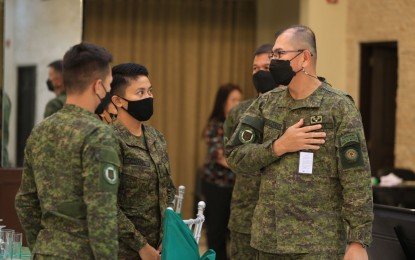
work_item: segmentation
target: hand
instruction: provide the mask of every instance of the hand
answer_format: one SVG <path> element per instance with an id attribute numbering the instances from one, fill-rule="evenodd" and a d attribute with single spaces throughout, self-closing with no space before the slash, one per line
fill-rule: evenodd
<path id="1" fill-rule="evenodd" d="M 217 149 L 217 156 L 216 163 L 217 163 L 227 168 L 229 168 L 229 166 L 226 160 L 225 161 L 224 153 L 223 149 L 219 149 L 218 151 Z"/>
<path id="2" fill-rule="evenodd" d="M 368 255 L 365 247 L 364 249 L 360 243 L 352 242 L 349 246 L 344 257 L 344 260 L 368 260 Z"/>
<path id="3" fill-rule="evenodd" d="M 144 260 L 157 260 L 161 258 L 160 256 L 160 252 L 158 251 L 147 243 L 144 247 L 139 250 L 139 254 L 141 259 Z"/>
<path id="4" fill-rule="evenodd" d="M 272 144 L 272 150 L 276 155 L 281 156 L 286 153 L 290 152 L 294 152 L 302 150 L 316 150 L 320 149 L 320 145 L 325 143 L 324 137 L 326 137 L 326 132 L 312 132 L 319 129 L 322 127 L 320 124 L 303 127 L 301 127 L 305 121 L 302 119 L 292 126 L 288 128 L 284 134 Z"/>

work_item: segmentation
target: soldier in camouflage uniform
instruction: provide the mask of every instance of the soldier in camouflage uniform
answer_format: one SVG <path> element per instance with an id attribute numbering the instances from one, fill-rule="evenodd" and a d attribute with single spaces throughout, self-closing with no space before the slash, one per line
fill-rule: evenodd
<path id="1" fill-rule="evenodd" d="M 250 173 L 261 170 L 261 181 L 258 201 L 253 217 L 251 246 L 259 250 L 258 259 L 344 259 L 368 259 L 365 247 L 370 244 L 373 215 L 372 192 L 370 182 L 370 167 L 360 114 L 350 96 L 327 85 L 316 77 L 316 60 L 317 56 L 314 33 L 306 26 L 293 26 L 283 31 L 277 37 L 271 57 L 270 71 L 277 84 L 288 85 L 288 87 L 278 88 L 259 97 L 248 109 L 241 119 L 238 127 L 226 146 L 226 154 L 229 165 L 239 172 Z"/>
<path id="2" fill-rule="evenodd" d="M 15 200 L 16 210 L 25 233 L 30 250 L 35 259 L 117 259 L 118 248 L 117 225 L 117 192 L 119 183 L 120 157 L 119 145 L 112 129 L 100 121 L 94 113 L 96 108 L 109 93 L 112 78 L 109 64 L 113 58 L 106 50 L 93 44 L 82 43 L 72 47 L 64 56 L 63 66 L 65 70 L 64 80 L 68 95 L 67 104 L 60 110 L 37 125 L 33 130 L 26 143 L 24 166 L 21 185 Z"/>
<path id="3" fill-rule="evenodd" d="M 231 259 L 255 259 L 258 251 L 250 246 L 251 235 L 251 221 L 258 197 L 260 181 L 260 175 L 259 171 L 255 173 L 247 174 L 238 174 L 238 172 L 234 171 L 236 175 L 234 188 L 232 194 L 230 217 L 228 225 L 231 239 L 230 246 L 230 255 Z M 273 44 L 263 44 L 256 49 L 254 53 L 253 68 L 253 83 L 259 95 L 273 89 L 277 86 L 272 77 L 269 71 L 269 67 L 270 61 L 268 56 L 272 50 Z M 231 136 L 239 123 L 239 119 L 249 106 L 253 103 L 254 99 L 250 99 L 241 102 L 232 109 L 225 121 L 224 126 L 224 139 L 228 140 Z"/>
<path id="4" fill-rule="evenodd" d="M 56 60 L 48 65 L 49 69 L 49 77 L 47 83 L 48 89 L 56 94 L 56 97 L 49 101 L 46 105 L 44 113 L 44 118 L 45 118 L 55 113 L 63 107 L 66 101 L 66 94 L 63 82 L 62 67 L 62 60 Z"/>
<path id="5" fill-rule="evenodd" d="M 119 213 L 119 228 L 120 244 L 119 259 L 152 259 L 160 257 L 162 236 L 162 222 L 165 208 L 173 205 L 174 196 L 176 191 L 171 178 L 166 143 L 163 135 L 153 127 L 141 123 L 151 118 L 153 111 L 153 100 L 152 87 L 148 77 L 148 71 L 144 66 L 132 63 L 113 66 L 112 101 L 118 109 L 117 119 L 111 122 L 121 146 L 123 166 L 120 176 L 120 187 L 118 195 Z"/>

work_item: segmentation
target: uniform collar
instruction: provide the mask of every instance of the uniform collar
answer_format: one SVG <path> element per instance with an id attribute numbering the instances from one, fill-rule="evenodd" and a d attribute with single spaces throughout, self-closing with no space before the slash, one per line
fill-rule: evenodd
<path id="1" fill-rule="evenodd" d="M 289 92 L 288 88 L 286 89 L 282 99 L 278 102 L 278 106 L 281 107 L 286 107 L 291 109 L 292 110 L 302 108 L 316 108 L 320 107 L 325 93 L 324 89 L 325 87 L 325 83 L 322 83 L 311 95 L 304 99 L 298 100 L 294 100 L 291 96 Z"/>
<path id="2" fill-rule="evenodd" d="M 135 136 L 131 134 L 127 128 L 117 119 L 115 119 L 111 124 L 122 140 L 129 146 L 133 146 L 142 148 L 147 150 L 147 147 L 152 147 L 152 145 L 155 141 L 156 140 L 154 135 L 151 130 L 149 132 L 149 127 L 143 124 L 141 125 L 142 129 L 142 136 L 140 137 Z M 144 142 L 138 139 L 140 138 L 144 138 Z M 143 143 L 146 142 L 147 146 Z"/>

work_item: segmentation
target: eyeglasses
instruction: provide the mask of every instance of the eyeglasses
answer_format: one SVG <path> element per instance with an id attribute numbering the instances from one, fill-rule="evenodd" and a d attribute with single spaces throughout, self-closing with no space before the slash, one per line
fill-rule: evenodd
<path id="1" fill-rule="evenodd" d="M 305 49 L 302 49 L 298 50 L 277 50 L 269 53 L 268 57 L 270 58 L 268 59 L 280 59 L 282 55 L 283 55 L 290 52 L 294 52 L 299 53 L 305 51 Z"/>

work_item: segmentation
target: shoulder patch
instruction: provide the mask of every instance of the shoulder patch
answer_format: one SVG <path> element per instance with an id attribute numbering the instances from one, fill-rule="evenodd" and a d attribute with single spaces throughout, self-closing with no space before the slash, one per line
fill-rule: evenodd
<path id="1" fill-rule="evenodd" d="M 118 172 L 116 168 L 111 165 L 107 165 L 104 169 L 104 175 L 107 182 L 112 185 L 117 184 L 118 180 Z"/>
<path id="2" fill-rule="evenodd" d="M 351 133 L 340 137 L 340 144 L 339 153 L 340 159 L 343 169 L 347 169 L 364 166 L 364 163 L 362 151 L 360 140 L 357 134 L 355 133 Z"/>
<path id="3" fill-rule="evenodd" d="M 249 126 L 242 126 L 238 134 L 239 140 L 242 144 L 248 143 L 252 143 L 256 139 L 255 130 Z"/>
<path id="4" fill-rule="evenodd" d="M 241 124 L 244 124 L 249 126 L 253 128 L 261 133 L 263 133 L 264 121 L 261 119 L 257 117 L 246 116 L 241 119 Z"/>

